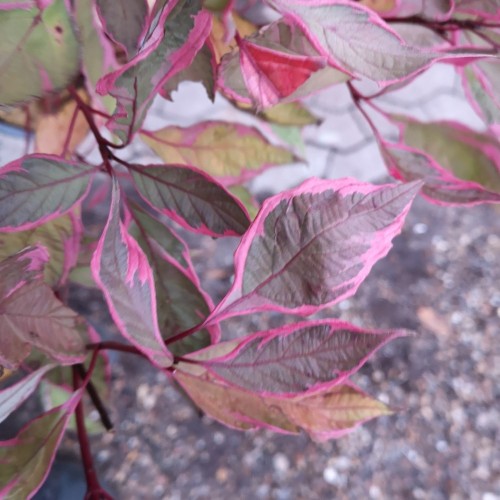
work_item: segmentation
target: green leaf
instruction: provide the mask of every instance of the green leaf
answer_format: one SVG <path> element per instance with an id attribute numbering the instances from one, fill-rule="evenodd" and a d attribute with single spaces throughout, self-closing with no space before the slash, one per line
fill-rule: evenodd
<path id="1" fill-rule="evenodd" d="M 239 185 L 234 185 L 229 188 L 229 190 L 234 196 L 240 200 L 247 210 L 249 214 L 251 220 L 255 219 L 259 209 L 258 202 L 254 198 L 248 189 L 243 186 Z"/>
<path id="2" fill-rule="evenodd" d="M 403 124 L 402 139 L 404 143 L 413 148 L 421 150 L 434 159 L 442 167 L 460 179 L 476 182 L 491 191 L 500 193 L 500 143 L 490 134 L 476 132 L 455 122 L 444 122 L 422 123 L 415 120 L 398 115 L 394 116 L 394 120 Z"/>
<path id="3" fill-rule="evenodd" d="M 235 236 L 243 234 L 246 230 L 249 224 L 248 216 L 237 200 L 218 183 L 212 178 L 200 171 L 186 166 L 172 165 L 131 165 L 132 177 L 137 190 L 145 202 L 165 215 L 170 217 L 188 229 L 213 236 Z"/>
<path id="4" fill-rule="evenodd" d="M 190 127 L 169 126 L 156 131 L 141 134 L 142 140 L 148 145 L 167 163 L 173 163 L 195 166 L 220 179 L 227 184 L 239 183 L 252 177 L 269 167 L 293 163 L 297 161 L 293 153 L 283 147 L 271 144 L 256 128 L 240 124 L 217 121 L 207 121 L 198 123 Z"/>
<path id="5" fill-rule="evenodd" d="M 43 95 L 48 92 L 61 89 L 68 84 L 78 71 L 79 67 L 78 43 L 75 36 L 64 0 L 55 0 L 51 2 L 40 2 L 40 4 L 49 4 L 44 8 L 0 10 L 0 31 L 2 39 L 0 46 L 0 104 L 13 105 Z"/>
<path id="6" fill-rule="evenodd" d="M 189 269 L 191 265 L 189 259 L 189 252 L 185 243 L 166 225 L 138 205 L 128 200 L 128 205 L 138 230 L 130 233 L 137 239 L 141 233 L 143 237 L 153 239 L 168 255 L 174 259 L 185 269 Z"/>
<path id="7" fill-rule="evenodd" d="M 302 136 L 302 128 L 297 126 L 289 126 L 276 124 L 272 124 L 271 127 L 273 131 L 279 138 L 290 146 L 295 151 L 302 157 L 306 157 L 306 146 L 304 140 Z"/>
<path id="8" fill-rule="evenodd" d="M 281 125 L 297 126 L 316 125 L 320 123 L 321 119 L 316 116 L 312 113 L 302 104 L 298 102 L 290 102 L 288 103 L 281 103 L 266 109 L 262 113 L 262 118 L 270 122 Z"/>
<path id="9" fill-rule="evenodd" d="M 100 23 L 93 8 L 94 3 L 87 0 L 74 0 L 74 16 L 76 25 L 78 29 L 78 36 L 80 44 L 82 70 L 86 79 L 86 87 L 93 101 L 100 101 L 104 109 L 110 113 L 114 110 L 116 103 L 115 99 L 110 96 L 98 96 L 95 89 L 97 83 L 103 74 L 109 73 L 117 67 L 117 63 L 112 45 L 100 28 Z"/>

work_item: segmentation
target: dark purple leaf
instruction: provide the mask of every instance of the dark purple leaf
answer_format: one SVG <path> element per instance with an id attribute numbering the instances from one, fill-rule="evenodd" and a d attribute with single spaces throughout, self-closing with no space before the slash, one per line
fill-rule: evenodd
<path id="1" fill-rule="evenodd" d="M 25 156 L 8 164 L 0 169 L 0 229 L 7 232 L 28 229 L 66 213 L 87 194 L 95 168 L 81 163 L 73 163 L 56 156 L 37 154 Z"/>
<path id="2" fill-rule="evenodd" d="M 135 186 L 142 197 L 150 206 L 173 219 L 188 229 L 214 236 L 235 236 L 243 234 L 249 225 L 249 218 L 242 204 L 210 176 L 199 170 L 192 167 L 173 165 L 151 165 L 147 166 L 133 165 L 131 171 Z"/>

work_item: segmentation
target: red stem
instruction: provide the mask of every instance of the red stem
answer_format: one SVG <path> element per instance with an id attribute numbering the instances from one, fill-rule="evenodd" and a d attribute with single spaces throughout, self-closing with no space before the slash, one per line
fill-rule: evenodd
<path id="1" fill-rule="evenodd" d="M 111 350 L 133 354 L 143 357 L 146 357 L 140 350 L 133 346 L 113 341 L 102 341 L 102 342 L 87 344 L 86 348 L 89 350 L 93 350 L 97 352 L 100 350 Z"/>
<path id="2" fill-rule="evenodd" d="M 101 486 L 98 480 L 95 470 L 89 440 L 85 423 L 83 400 L 81 398 L 75 410 L 75 416 L 78 438 L 87 486 L 87 491 L 85 497 L 86 500 L 99 500 L 103 499 L 112 500 L 112 496 L 107 493 Z M 87 375 L 82 382 L 77 366 L 73 366 L 73 382 L 74 390 L 77 391 L 88 384 L 96 363 L 97 357 L 97 350 L 92 358 Z"/>
<path id="3" fill-rule="evenodd" d="M 166 339 L 164 343 L 168 346 L 169 345 L 191 335 L 195 333 L 203 326 L 204 326 L 204 322 L 202 322 L 185 331 L 173 336 Z"/>
<path id="4" fill-rule="evenodd" d="M 476 30 L 482 28 L 500 28 L 500 23 L 491 23 L 468 19 L 462 20 L 456 19 L 452 19 L 444 21 L 432 21 L 416 16 L 413 16 L 405 18 L 390 18 L 392 17 L 383 18 L 386 23 L 402 23 L 422 25 L 435 30 L 455 31 L 463 29 L 469 29 Z"/>
<path id="5" fill-rule="evenodd" d="M 113 341 L 102 341 L 102 342 L 87 344 L 86 348 L 89 350 L 93 350 L 97 352 L 104 349 L 108 350 L 112 350 L 137 355 L 145 359 L 150 359 L 136 347 L 128 345 Z M 173 372 L 174 368 L 170 366 L 165 369 L 168 371 Z"/>
<path id="6" fill-rule="evenodd" d="M 352 84 L 351 82 L 348 82 L 347 85 L 348 88 L 354 103 L 356 107 L 366 120 L 373 132 L 376 137 L 377 138 L 381 137 L 380 136 L 377 128 L 368 114 L 361 106 L 360 101 L 363 100 L 369 104 L 371 104 L 368 98 L 364 97 Z"/>

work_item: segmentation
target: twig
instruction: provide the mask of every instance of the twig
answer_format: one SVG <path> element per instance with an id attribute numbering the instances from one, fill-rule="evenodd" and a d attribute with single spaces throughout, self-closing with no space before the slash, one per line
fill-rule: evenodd
<path id="1" fill-rule="evenodd" d="M 109 431 L 113 429 L 113 424 L 106 409 L 104 404 L 101 399 L 97 390 L 90 379 L 86 386 L 86 390 L 95 408 L 99 414 L 101 422 L 106 430 Z M 76 364 L 76 369 L 81 379 L 85 379 L 87 376 L 87 372 L 82 364 Z"/>

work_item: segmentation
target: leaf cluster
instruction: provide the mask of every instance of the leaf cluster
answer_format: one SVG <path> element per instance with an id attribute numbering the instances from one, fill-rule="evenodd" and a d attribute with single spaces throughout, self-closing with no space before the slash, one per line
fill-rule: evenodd
<path id="1" fill-rule="evenodd" d="M 391 0 L 380 2 L 337 0 L 263 0 L 277 14 L 272 22 L 257 26 L 230 0 L 115 0 L 29 0 L 16 2 L 0 1 L 0 119 L 36 137 L 26 154 L 0 168 L 0 422 L 39 389 L 45 395 L 46 411 L 23 428 L 15 438 L 0 443 L 0 497 L 31 498 L 43 483 L 65 431 L 77 430 L 90 498 L 110 498 L 101 488 L 92 461 L 87 433 L 100 431 L 87 415 L 94 406 L 106 430 L 113 426 L 106 411 L 109 393 L 108 349 L 138 355 L 175 380 L 203 412 L 236 429 L 266 428 L 289 434 L 304 432 L 317 441 L 340 437 L 370 419 L 393 411 L 358 388 L 350 378 L 384 344 L 409 333 L 402 330 L 369 330 L 330 317 L 329 308 L 354 294 L 375 263 L 389 252 L 417 193 L 441 205 L 469 205 L 500 202 L 500 6 L 491 0 Z M 245 183 L 266 169 L 303 161 L 299 150 L 282 138 L 301 138 L 302 128 L 320 123 L 302 100 L 334 85 L 346 87 L 357 110 L 370 127 L 390 174 L 399 182 L 380 186 L 351 179 L 324 180 L 313 178 L 258 205 Z M 436 63 L 452 64 L 461 79 L 467 99 L 485 122 L 482 132 L 453 121 L 421 122 L 410 116 L 390 114 L 378 99 L 404 86 Z M 155 97 L 174 100 L 176 88 L 186 81 L 200 82 L 210 99 L 225 98 L 237 109 L 257 116 L 260 127 L 217 120 L 150 130 L 143 125 Z M 185 240 L 186 231 L 215 238 L 239 238 L 231 287 L 216 305 L 202 287 Z M 72 285 L 98 288 L 122 338 L 102 340 L 87 319 L 70 308 Z M 240 336 L 233 333 L 234 323 L 265 312 L 282 314 L 281 326 Z M 127 160 L 127 147 L 136 139 L 148 146 L 158 162 L 145 165 Z M 95 231 L 82 221 L 82 213 L 106 210 L 106 221 Z M 383 119 L 396 131 L 389 139 L 376 125 Z M 379 91 L 367 95 L 362 91 L 364 81 L 377 83 Z M 98 152 L 98 163 L 89 161 L 89 147 Z"/>

